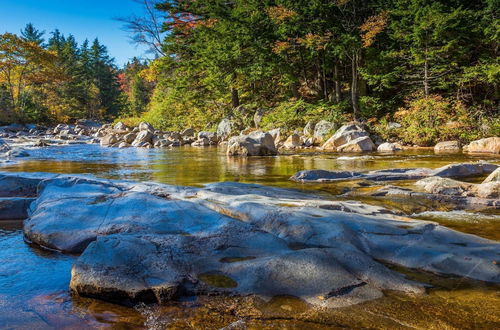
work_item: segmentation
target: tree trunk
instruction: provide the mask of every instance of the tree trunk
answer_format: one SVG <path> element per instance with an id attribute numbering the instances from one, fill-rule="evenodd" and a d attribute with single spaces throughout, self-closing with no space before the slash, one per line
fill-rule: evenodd
<path id="1" fill-rule="evenodd" d="M 335 101 L 336 103 L 340 103 L 341 101 L 341 90 L 339 74 L 338 62 L 335 62 L 334 67 L 334 75 L 335 93 Z"/>
<path id="2" fill-rule="evenodd" d="M 239 94 L 238 89 L 237 89 L 233 87 L 231 89 L 232 103 L 232 107 L 235 108 L 239 106 L 240 105 Z"/>
<path id="3" fill-rule="evenodd" d="M 353 110 L 353 119 L 356 120 L 359 111 L 358 96 L 358 72 L 357 67 L 358 63 L 357 62 L 358 56 L 357 52 L 353 52 L 352 61 L 352 73 L 351 94 L 351 98 Z"/>
<path id="4" fill-rule="evenodd" d="M 428 73 L 428 49 L 426 45 L 425 51 L 424 70 L 424 79 L 423 83 L 424 85 L 424 89 L 425 97 L 427 98 L 429 95 L 429 83 L 428 78 L 429 80 Z"/>
<path id="5" fill-rule="evenodd" d="M 294 83 L 291 83 L 290 87 L 293 97 L 297 99 L 300 99 L 300 96 L 298 84 L 297 82 L 292 82 Z"/>

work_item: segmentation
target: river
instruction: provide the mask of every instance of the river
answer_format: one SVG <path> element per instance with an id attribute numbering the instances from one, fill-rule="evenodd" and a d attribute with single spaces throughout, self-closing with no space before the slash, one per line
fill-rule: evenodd
<path id="1" fill-rule="evenodd" d="M 173 303 L 168 306 L 147 306 L 125 307 L 71 295 L 68 289 L 72 264 L 77 257 L 42 250 L 23 241 L 22 221 L 0 221 L 0 328 L 72 328 L 221 328 L 229 326 L 233 329 L 248 327 L 330 328 L 335 327 L 410 328 L 500 328 L 500 297 L 498 287 L 481 283 L 441 277 L 399 269 L 409 277 L 435 285 L 426 295 L 413 296 L 387 291 L 385 298 L 345 308 L 323 311 L 312 310 L 303 302 L 292 297 L 281 297 L 246 308 L 238 298 L 201 298 Z M 215 181 L 235 181 L 291 188 L 320 194 L 329 199 L 356 199 L 404 212 L 412 217 L 435 221 L 457 230 L 496 240 L 500 239 L 500 211 L 470 212 L 455 210 L 448 206 L 416 201 L 383 201 L 354 195 L 347 197 L 339 195 L 361 188 L 354 182 L 344 182 L 324 184 L 301 184 L 290 181 L 289 177 L 300 170 L 314 169 L 361 171 L 391 168 L 424 167 L 438 167 L 452 163 L 483 160 L 500 164 L 500 159 L 486 156 L 452 155 L 436 155 L 431 151 L 425 150 L 387 155 L 381 154 L 351 155 L 307 153 L 284 155 L 275 157 L 229 158 L 217 147 L 201 148 L 184 147 L 173 149 L 124 149 L 102 148 L 97 145 L 69 145 L 28 150 L 30 156 L 0 165 L 0 171 L 69 173 L 88 174 L 107 178 L 154 181 L 168 184 L 198 186 Z M 397 185 L 412 185 L 414 182 L 398 182 Z M 229 308 L 238 303 L 238 308 Z"/>

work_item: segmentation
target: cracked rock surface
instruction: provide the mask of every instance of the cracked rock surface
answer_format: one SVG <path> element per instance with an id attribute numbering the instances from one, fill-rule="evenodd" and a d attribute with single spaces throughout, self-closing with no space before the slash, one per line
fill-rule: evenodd
<path id="1" fill-rule="evenodd" d="M 295 191 L 257 185 L 226 182 L 207 185 L 203 188 L 180 187 L 160 184 L 102 180 L 96 178 L 38 174 L 0 174 L 0 191 L 2 181 L 17 182 L 20 189 L 26 182 L 30 193 L 36 181 L 36 199 L 31 205 L 24 229 L 26 239 L 43 247 L 70 253 L 82 253 L 72 268 L 71 289 L 78 294 L 125 304 L 141 302 L 164 302 L 188 295 L 228 294 L 233 295 L 254 295 L 268 299 L 280 295 L 296 296 L 315 306 L 334 307 L 346 306 L 381 297 L 384 290 L 395 290 L 412 293 L 423 293 L 426 285 L 408 280 L 401 274 L 386 267 L 386 263 L 443 274 L 496 283 L 500 282 L 499 267 L 497 263 L 500 243 L 449 229 L 433 222 L 414 220 L 398 216 L 383 208 L 352 201 L 330 201 L 318 196 Z M 4 195 L 15 196 L 21 190 L 5 188 Z"/>

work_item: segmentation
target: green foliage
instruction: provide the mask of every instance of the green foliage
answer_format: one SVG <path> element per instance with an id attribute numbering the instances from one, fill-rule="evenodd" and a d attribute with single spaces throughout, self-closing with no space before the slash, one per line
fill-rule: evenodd
<path id="1" fill-rule="evenodd" d="M 314 104 L 307 103 L 303 100 L 283 102 L 276 107 L 268 111 L 265 115 L 262 120 L 261 126 L 266 129 L 270 129 L 279 127 L 284 129 L 287 131 L 291 131 L 295 129 L 304 127 L 307 123 L 309 121 L 317 122 L 321 120 L 328 120 L 338 125 L 346 121 L 347 117 L 344 113 L 345 105 L 335 105 L 326 103 Z"/>

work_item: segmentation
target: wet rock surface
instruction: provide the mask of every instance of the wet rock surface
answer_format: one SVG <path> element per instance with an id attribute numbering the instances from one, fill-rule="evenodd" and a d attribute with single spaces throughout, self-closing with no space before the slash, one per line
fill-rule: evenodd
<path id="1" fill-rule="evenodd" d="M 364 172 L 334 171 L 316 170 L 309 170 L 301 171 L 295 174 L 290 178 L 292 181 L 305 182 L 324 182 L 337 181 L 356 178 L 377 181 L 415 180 L 433 176 L 456 178 L 471 177 L 487 175 L 496 170 L 499 166 L 494 164 L 477 162 L 479 163 L 468 163 L 447 165 L 436 169 L 421 168 L 395 169 L 380 170 Z"/>
<path id="2" fill-rule="evenodd" d="M 24 191 L 31 191 L 36 184 L 37 198 L 31 205 L 24 229 L 26 239 L 45 247 L 71 253 L 83 252 L 73 267 L 71 287 L 78 294 L 122 303 L 149 302 L 166 302 L 183 296 L 217 294 L 255 295 L 267 299 L 280 295 L 296 296 L 315 306 L 336 307 L 349 305 L 381 297 L 383 289 L 423 294 L 425 285 L 405 279 L 402 275 L 386 267 L 381 261 L 440 274 L 460 276 L 490 282 L 500 282 L 498 266 L 493 262 L 497 259 L 498 243 L 471 235 L 459 233 L 431 222 L 403 218 L 383 208 L 350 201 L 329 201 L 320 197 L 291 190 L 228 182 L 207 185 L 203 188 L 190 188 L 157 184 L 102 180 L 96 178 L 33 174 L 2 174 L 2 180 L 9 180 L 22 187 L 23 179 L 30 184 Z M 15 194 L 8 184 L 5 189 L 4 195 Z"/>

